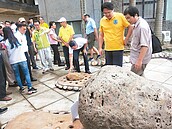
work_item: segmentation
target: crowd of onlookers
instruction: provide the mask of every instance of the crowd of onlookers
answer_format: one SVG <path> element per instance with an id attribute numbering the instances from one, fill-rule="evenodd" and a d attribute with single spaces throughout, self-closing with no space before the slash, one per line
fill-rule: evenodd
<path id="1" fill-rule="evenodd" d="M 37 79 L 33 77 L 32 69 L 38 69 L 41 67 L 38 67 L 36 61 L 40 60 L 42 67 L 42 72 L 43 74 L 49 71 L 54 71 L 53 65 L 64 66 L 66 65 L 65 70 L 69 70 L 69 72 L 74 70 L 77 72 L 81 72 L 79 66 L 79 55 L 80 51 L 83 52 L 84 61 L 85 67 L 85 72 L 90 74 L 87 55 L 87 48 L 89 37 L 87 41 L 87 39 L 81 37 L 73 39 L 75 33 L 73 27 L 67 23 L 67 20 L 62 16 L 57 22 L 59 22 L 61 26 L 59 30 L 59 34 L 56 34 L 56 22 L 51 20 L 48 25 L 41 16 L 38 20 L 34 20 L 30 17 L 28 22 L 24 17 L 20 17 L 17 22 L 13 22 L 7 21 L 0 23 L 0 54 L 2 59 L 1 64 L 1 69 L 4 71 L 1 71 L 3 86 L 0 87 L 0 101 L 8 101 L 13 98 L 7 96 L 12 93 L 8 91 L 8 87 L 19 86 L 19 90 L 21 93 L 25 92 L 25 88 L 22 86 L 28 86 L 27 94 L 31 94 L 37 92 L 37 89 L 32 86 L 32 81 L 37 81 Z M 59 46 L 62 46 L 65 59 L 63 62 L 60 57 Z M 98 52 L 98 50 L 94 47 L 94 43 L 95 37 L 91 36 L 92 43 L 90 49 L 94 49 Z M 89 60 L 93 59 L 93 50 L 90 50 L 91 56 Z M 82 18 L 86 21 L 88 15 L 88 14 Z M 98 40 L 97 30 L 96 32 L 96 40 Z M 93 34 L 96 29 L 93 28 Z M 97 58 L 100 56 L 98 53 Z M 51 55 L 53 50 L 53 56 Z"/>
<path id="2" fill-rule="evenodd" d="M 6 87 L 6 82 L 8 82 L 8 86 L 19 86 L 19 90 L 21 93 L 25 92 L 24 84 L 28 87 L 27 94 L 37 93 L 37 89 L 32 86 L 32 81 L 37 81 L 37 79 L 33 77 L 32 73 L 32 69 L 38 69 L 36 62 L 35 55 L 37 58 L 38 54 L 42 67 L 42 73 L 44 74 L 49 71 L 54 71 L 53 64 L 55 65 L 62 66 L 66 65 L 65 70 L 69 70 L 69 74 L 72 71 L 80 72 L 79 59 L 79 55 L 81 51 L 84 59 L 85 71 L 86 73 L 91 74 L 89 67 L 88 61 L 92 61 L 94 51 L 97 55 L 97 60 L 102 54 L 102 52 L 105 52 L 106 65 L 116 65 L 122 67 L 123 63 L 123 57 L 124 47 L 127 43 L 132 33 L 130 53 L 131 71 L 141 76 L 143 76 L 145 68 L 151 59 L 152 55 L 152 41 L 151 32 L 150 28 L 148 24 L 144 19 L 139 16 L 139 12 L 137 8 L 130 6 L 125 9 L 124 14 L 116 12 L 114 12 L 114 5 L 110 2 L 105 2 L 102 6 L 102 11 L 104 15 L 100 21 L 99 32 L 99 36 L 98 34 L 95 21 L 91 18 L 89 14 L 84 14 L 82 18 L 86 22 L 85 31 L 85 38 L 80 37 L 74 38 L 75 33 L 73 27 L 67 23 L 66 18 L 62 17 L 57 21 L 61 26 L 57 35 L 55 31 L 56 27 L 55 21 L 49 22 L 49 26 L 44 20 L 42 16 L 37 20 L 29 19 L 28 23 L 23 17 L 19 18 L 16 23 L 8 21 L 0 24 L 0 101 L 8 101 L 13 98 L 7 96 L 12 93 L 8 91 L 8 87 Z M 60 45 L 62 45 L 65 62 L 61 61 L 60 54 L 58 50 Z M 97 41 L 99 45 L 99 48 L 94 47 L 94 42 Z M 124 39 L 124 34 L 125 28 L 128 28 L 128 31 Z M 88 50 L 90 50 L 90 57 L 88 60 L 87 53 Z M 7 109 L 0 108 L 0 112 L 6 111 Z M 76 110 L 73 111 L 77 114 L 74 119 L 79 117 Z M 52 58 L 51 49 L 53 52 L 53 60 Z M 102 49 L 104 43 L 104 51 Z M 77 110 L 77 104 L 75 108 Z"/>

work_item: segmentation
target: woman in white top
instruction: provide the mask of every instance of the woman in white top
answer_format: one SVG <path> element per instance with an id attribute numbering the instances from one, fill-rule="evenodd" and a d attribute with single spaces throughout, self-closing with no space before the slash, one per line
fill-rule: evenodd
<path id="1" fill-rule="evenodd" d="M 32 87 L 30 76 L 27 64 L 25 54 L 24 55 L 25 50 L 23 49 L 22 45 L 17 39 L 14 35 L 11 28 L 9 27 L 4 27 L 3 29 L 4 37 L 3 41 L 4 41 L 7 48 L 9 59 L 9 61 L 11 65 L 14 72 L 17 83 L 20 88 L 20 92 L 23 92 L 24 90 L 24 88 L 22 84 L 19 71 L 19 67 L 20 67 L 26 79 L 27 84 L 28 88 L 28 94 L 31 94 L 37 92 L 37 90 L 36 89 Z M 26 29 L 26 26 L 23 26 L 23 33 Z"/>
<path id="2" fill-rule="evenodd" d="M 58 38 L 57 34 L 55 33 L 56 25 L 54 21 L 50 21 L 52 22 L 49 22 L 50 30 L 49 35 L 48 33 L 49 37 L 50 44 L 54 54 L 54 65 L 63 66 L 64 66 L 64 63 L 62 63 L 60 58 L 60 54 L 58 50 L 58 48 L 60 45 L 58 41 L 59 41 Z"/>

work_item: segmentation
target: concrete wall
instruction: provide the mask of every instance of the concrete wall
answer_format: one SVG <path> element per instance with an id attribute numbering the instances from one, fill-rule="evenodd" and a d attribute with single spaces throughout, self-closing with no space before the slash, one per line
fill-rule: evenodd
<path id="1" fill-rule="evenodd" d="M 39 6 L 40 15 L 44 17 L 44 18 L 47 23 L 52 20 L 57 21 L 60 17 L 64 16 L 67 20 L 68 21 L 80 21 L 81 23 L 81 17 L 82 17 L 80 5 L 80 0 L 38 0 Z M 86 4 L 86 11 L 96 22 L 97 26 L 99 26 L 99 21 L 101 17 L 101 12 L 100 7 L 101 9 L 101 4 L 100 0 L 85 0 Z"/>
<path id="2" fill-rule="evenodd" d="M 86 0 L 86 13 L 90 14 L 90 17 L 94 19 L 96 23 L 97 27 L 99 27 L 99 23 L 102 16 L 101 15 L 101 1 L 99 0 Z"/>
<path id="3" fill-rule="evenodd" d="M 38 0 L 39 5 L 40 15 L 44 17 L 45 21 L 48 22 L 52 20 L 58 21 L 57 20 L 61 17 L 65 17 L 68 21 L 72 21 L 81 20 L 81 18 L 80 1 L 78 0 L 71 0 L 73 1 L 69 0 Z"/>

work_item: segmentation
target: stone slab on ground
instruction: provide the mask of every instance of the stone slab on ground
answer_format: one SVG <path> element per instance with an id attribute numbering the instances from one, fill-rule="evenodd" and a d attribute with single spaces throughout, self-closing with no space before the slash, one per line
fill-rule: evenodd
<path id="1" fill-rule="evenodd" d="M 67 79 L 67 76 L 70 77 L 67 75 L 61 76 L 63 77 L 58 78 L 57 83 L 55 85 L 56 87 L 61 89 L 68 90 L 80 91 L 85 84 L 89 79 L 91 76 L 90 74 L 84 73 L 71 73 L 70 79 Z M 77 80 L 75 81 L 70 81 L 72 80 Z"/>
<path id="2" fill-rule="evenodd" d="M 72 118 L 70 114 L 52 114 L 47 112 L 37 111 L 35 112 L 30 112 L 24 113 L 18 116 L 14 119 L 10 121 L 7 125 L 5 129 L 71 129 L 72 127 Z"/>

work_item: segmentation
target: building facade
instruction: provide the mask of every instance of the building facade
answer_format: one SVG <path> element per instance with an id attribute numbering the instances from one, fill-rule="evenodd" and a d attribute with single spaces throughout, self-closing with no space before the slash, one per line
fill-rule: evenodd
<path id="1" fill-rule="evenodd" d="M 113 3 L 115 7 L 114 11 L 120 12 L 124 12 L 125 8 L 129 6 L 129 0 L 37 0 L 39 4 L 39 7 L 40 15 L 44 17 L 47 22 L 51 21 L 52 20 L 57 21 L 60 17 L 64 16 L 67 20 L 69 24 L 73 25 L 74 29 L 76 33 L 82 33 L 84 32 L 83 27 L 84 29 L 83 24 L 81 18 L 82 14 L 87 13 L 95 20 L 98 27 L 99 27 L 99 22 L 102 16 L 101 7 L 102 3 L 108 1 Z M 153 29 L 154 29 L 154 25 L 156 14 L 156 8 L 157 0 L 136 0 L 136 6 L 139 10 L 141 16 L 147 20 L 152 28 Z M 165 31 L 172 31 L 172 8 L 172 2 L 169 1 L 171 0 L 164 0 L 164 11 L 163 22 L 163 26 L 162 30 Z M 57 30 L 58 32 L 59 24 L 56 25 L 58 26 Z M 172 33 L 171 36 L 172 38 Z"/>
<path id="2" fill-rule="evenodd" d="M 80 34 L 84 32 L 83 27 L 82 18 L 82 14 L 87 13 L 96 21 L 97 26 L 99 26 L 99 21 L 101 17 L 101 12 L 100 7 L 101 9 L 101 4 L 100 0 L 38 0 L 39 6 L 40 15 L 44 17 L 44 18 L 47 23 L 50 21 L 56 21 L 61 17 L 65 17 L 70 25 L 72 25 L 76 34 Z M 57 30 L 58 32 L 59 25 L 57 22 Z"/>
<path id="3" fill-rule="evenodd" d="M 39 15 L 39 10 L 37 5 L 35 5 L 35 1 L 33 0 L 0 0 L 0 21 L 7 21 L 5 20 L 13 21 L 17 21 L 19 17 L 25 17 L 27 19 L 30 17 L 34 17 L 38 15 Z"/>

